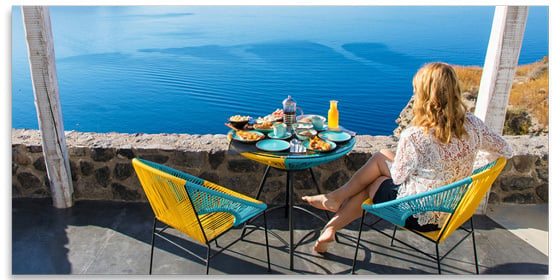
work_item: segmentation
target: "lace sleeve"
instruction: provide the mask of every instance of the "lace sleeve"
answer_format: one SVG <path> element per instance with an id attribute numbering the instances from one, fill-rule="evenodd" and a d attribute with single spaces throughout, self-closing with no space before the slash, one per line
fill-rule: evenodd
<path id="1" fill-rule="evenodd" d="M 475 127 L 479 137 L 479 150 L 483 152 L 487 152 L 496 158 L 500 156 L 503 156 L 507 158 L 511 158 L 513 153 L 512 149 L 508 142 L 504 138 L 497 134 L 493 132 L 477 117 L 473 115 L 469 115 L 470 119 Z"/>
<path id="2" fill-rule="evenodd" d="M 412 172 L 416 168 L 418 160 L 418 155 L 414 144 L 411 140 L 410 133 L 406 133 L 406 129 L 401 135 L 401 137 L 398 143 L 394 161 L 391 167 L 390 171 L 393 182 L 397 185 L 404 183 L 408 177 Z"/>

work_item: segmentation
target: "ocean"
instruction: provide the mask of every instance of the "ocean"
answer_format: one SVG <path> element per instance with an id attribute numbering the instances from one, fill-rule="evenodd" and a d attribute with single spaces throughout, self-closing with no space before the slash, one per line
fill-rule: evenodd
<path id="1" fill-rule="evenodd" d="M 310 113 L 326 115 L 331 99 L 339 100 L 340 124 L 361 134 L 389 135 L 396 126 L 395 120 L 412 95 L 412 78 L 417 69 L 426 62 L 439 61 L 461 65 L 483 65 L 495 7 L 457 6 L 400 6 L 324 6 L 84 6 L 80 7 L 58 6 L 50 8 L 60 92 L 65 130 L 96 132 L 153 133 L 187 133 L 192 134 L 227 133 L 224 123 L 232 115 L 263 116 L 282 106 L 281 101 L 290 94 L 306 114 Z M 38 129 L 20 7 L 12 9 L 12 127 Z M 530 7 L 519 64 L 535 62 L 548 54 L 548 7 Z"/>

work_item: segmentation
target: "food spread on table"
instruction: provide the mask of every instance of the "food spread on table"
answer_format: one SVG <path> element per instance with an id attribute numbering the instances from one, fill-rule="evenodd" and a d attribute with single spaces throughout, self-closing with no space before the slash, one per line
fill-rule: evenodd
<path id="1" fill-rule="evenodd" d="M 253 119 L 250 116 L 236 115 L 230 117 L 227 126 L 233 129 L 232 139 L 240 142 L 250 143 L 266 141 L 256 147 L 262 150 L 274 150 L 279 147 L 270 145 L 280 143 L 269 140 L 263 140 L 268 134 L 268 138 L 280 138 L 274 137 L 272 132 L 266 133 L 272 131 L 278 123 L 283 123 L 287 124 L 284 119 L 285 110 L 279 108 L 267 115 Z M 292 148 L 301 146 L 303 150 L 299 149 L 299 152 L 305 152 L 305 146 L 309 151 L 322 152 L 329 152 L 335 149 L 337 145 L 329 140 L 328 135 L 324 133 L 320 135 L 323 139 L 317 135 L 318 131 L 314 129 L 315 123 L 320 123 L 316 126 L 324 126 L 326 130 L 326 117 L 319 115 L 301 115 L 296 118 L 294 116 L 294 124 L 288 125 L 288 129 L 285 139 L 295 138 L 289 141 L 290 147 L 290 152 L 297 152 Z"/>

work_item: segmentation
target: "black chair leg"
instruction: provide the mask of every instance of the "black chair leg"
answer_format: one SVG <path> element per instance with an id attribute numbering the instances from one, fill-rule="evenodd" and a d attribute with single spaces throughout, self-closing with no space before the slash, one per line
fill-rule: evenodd
<path id="1" fill-rule="evenodd" d="M 217 248 L 221 248 L 220 247 L 218 243 L 217 239 L 214 240 L 214 241 Z"/>
<path id="2" fill-rule="evenodd" d="M 438 269 L 438 274 L 441 274 L 440 255 L 439 257 L 439 245 L 438 243 L 434 244 L 436 245 L 436 257 Z"/>
<path id="3" fill-rule="evenodd" d="M 207 246 L 206 266 L 206 275 L 210 274 L 209 273 L 210 258 L 211 248 L 209 244 Z"/>
<path id="4" fill-rule="evenodd" d="M 470 222 L 471 226 L 471 230 L 473 245 L 474 257 L 476 270 L 476 274 L 479 274 L 479 270 L 477 254 L 476 247 L 475 238 L 475 234 L 472 217 L 471 216 Z"/>
<path id="5" fill-rule="evenodd" d="M 152 235 L 151 244 L 150 265 L 149 268 L 149 273 L 151 276 L 152 272 L 153 256 L 154 251 L 155 239 L 156 224 L 157 220 L 158 219 L 154 218 L 153 225 Z"/>
<path id="6" fill-rule="evenodd" d="M 351 274 L 355 274 L 355 269 L 359 245 L 361 239 L 361 235 L 363 226 L 365 214 L 366 214 L 364 210 L 362 213 L 362 214 L 359 231 L 358 238 L 356 245 L 356 248 L 352 266 Z"/>
<path id="7" fill-rule="evenodd" d="M 391 241 L 390 246 L 393 247 L 394 245 L 394 241 L 396 233 L 397 227 L 398 226 L 395 226 L 393 232 Z"/>
<path id="8" fill-rule="evenodd" d="M 268 233 L 268 229 L 266 216 L 266 212 L 263 212 L 263 216 L 265 232 L 265 236 L 266 250 L 267 258 L 268 272 L 271 272 L 271 267 L 269 250 Z"/>

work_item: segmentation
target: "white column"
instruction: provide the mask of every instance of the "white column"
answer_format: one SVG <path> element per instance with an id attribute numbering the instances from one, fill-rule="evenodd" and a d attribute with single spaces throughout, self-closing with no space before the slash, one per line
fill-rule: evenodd
<path id="1" fill-rule="evenodd" d="M 57 208 L 66 208 L 73 206 L 72 195 L 73 191 L 68 154 L 65 138 L 59 95 L 53 39 L 48 7 L 43 6 L 23 6 L 22 11 L 28 51 L 35 103 L 42 139 L 42 145 L 53 201 L 53 205 Z"/>
<path id="2" fill-rule="evenodd" d="M 495 10 L 491 34 L 487 50 L 475 111 L 475 115 L 484 121 L 487 126 L 493 131 L 501 135 L 503 130 L 510 92 L 515 74 L 524 34 L 528 12 L 528 6 L 497 6 Z M 486 214 L 488 194 L 478 211 Z"/>

